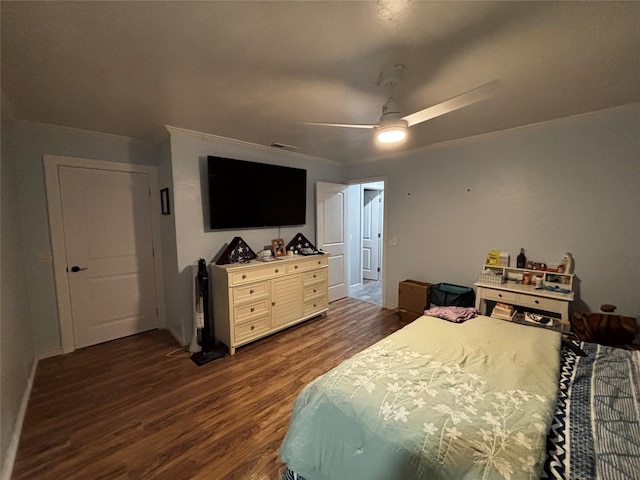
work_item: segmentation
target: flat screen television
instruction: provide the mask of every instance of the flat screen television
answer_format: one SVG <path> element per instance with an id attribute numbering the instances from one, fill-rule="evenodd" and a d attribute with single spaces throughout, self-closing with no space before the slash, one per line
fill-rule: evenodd
<path id="1" fill-rule="evenodd" d="M 212 156 L 208 156 L 208 176 L 210 229 L 233 229 L 301 225 L 306 224 L 306 189 L 307 185 L 306 170 L 302 169 Z"/>

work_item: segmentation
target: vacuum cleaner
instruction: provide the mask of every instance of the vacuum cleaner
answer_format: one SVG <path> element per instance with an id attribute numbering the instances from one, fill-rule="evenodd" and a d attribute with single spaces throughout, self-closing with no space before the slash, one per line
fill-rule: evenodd
<path id="1" fill-rule="evenodd" d="M 215 348 L 215 340 L 212 322 L 210 317 L 209 302 L 209 278 L 206 263 L 204 259 L 199 259 L 197 273 L 195 277 L 195 298 L 194 321 L 194 332 L 189 351 L 196 352 L 191 355 L 191 360 L 199 366 L 206 364 L 225 355 L 223 350 Z M 198 329 L 201 333 L 199 345 L 202 348 L 198 348 Z"/>

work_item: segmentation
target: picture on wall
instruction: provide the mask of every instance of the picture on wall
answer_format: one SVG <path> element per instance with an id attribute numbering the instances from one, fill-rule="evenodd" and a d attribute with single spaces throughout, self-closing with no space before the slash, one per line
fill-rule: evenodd
<path id="1" fill-rule="evenodd" d="M 162 215 L 169 215 L 171 214 L 170 205 L 169 192 L 169 188 L 164 188 L 160 190 L 161 198 L 161 209 Z"/>

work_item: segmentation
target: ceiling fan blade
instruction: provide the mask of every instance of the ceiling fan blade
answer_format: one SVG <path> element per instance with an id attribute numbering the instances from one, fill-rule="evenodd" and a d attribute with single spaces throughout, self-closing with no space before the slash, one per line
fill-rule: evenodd
<path id="1" fill-rule="evenodd" d="M 488 98 L 495 92 L 498 87 L 500 82 L 496 79 L 488 83 L 440 103 L 404 117 L 402 118 L 411 126 L 454 111 L 465 107 Z"/>
<path id="2" fill-rule="evenodd" d="M 377 127 L 377 125 L 357 124 L 335 123 L 313 122 L 301 122 L 307 125 L 325 126 L 334 127 L 355 128 L 368 129 L 372 129 Z"/>

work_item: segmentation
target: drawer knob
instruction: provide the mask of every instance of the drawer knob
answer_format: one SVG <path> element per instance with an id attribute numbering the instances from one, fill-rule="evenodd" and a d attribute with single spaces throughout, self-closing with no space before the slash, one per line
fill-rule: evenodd
<path id="1" fill-rule="evenodd" d="M 276 268 L 275 271 L 275 273 L 278 273 L 279 271 L 280 270 Z"/>
<path id="2" fill-rule="evenodd" d="M 255 329 L 255 325 L 251 325 L 250 329 L 253 330 Z"/>
<path id="3" fill-rule="evenodd" d="M 250 291 L 250 294 L 253 294 L 254 292 L 254 291 L 252 288 Z"/>
<path id="4" fill-rule="evenodd" d="M 537 300 L 533 301 L 537 304 L 539 304 L 539 301 Z"/>
<path id="5" fill-rule="evenodd" d="M 316 293 L 318 291 L 315 289 L 314 288 L 313 293 Z"/>
<path id="6" fill-rule="evenodd" d="M 317 261 L 318 265 L 321 265 L 321 261 Z"/>
<path id="7" fill-rule="evenodd" d="M 316 304 L 314 302 L 313 307 L 316 308 Z"/>
<path id="8" fill-rule="evenodd" d="M 270 303 L 273 305 L 271 306 L 275 306 L 276 303 L 274 302 Z"/>
<path id="9" fill-rule="evenodd" d="M 255 310 L 255 307 L 251 307 L 250 310 L 252 312 L 256 311 Z"/>
<path id="10" fill-rule="evenodd" d="M 315 274 L 314 273 L 313 278 L 316 278 L 317 275 Z"/>
<path id="11" fill-rule="evenodd" d="M 296 265 L 295 264 L 294 269 L 298 269 L 298 265 Z"/>
<path id="12" fill-rule="evenodd" d="M 502 294 L 498 294 L 499 297 L 502 298 Z"/>
<path id="13" fill-rule="evenodd" d="M 246 274 L 243 274 L 242 277 L 242 279 L 246 279 Z"/>

